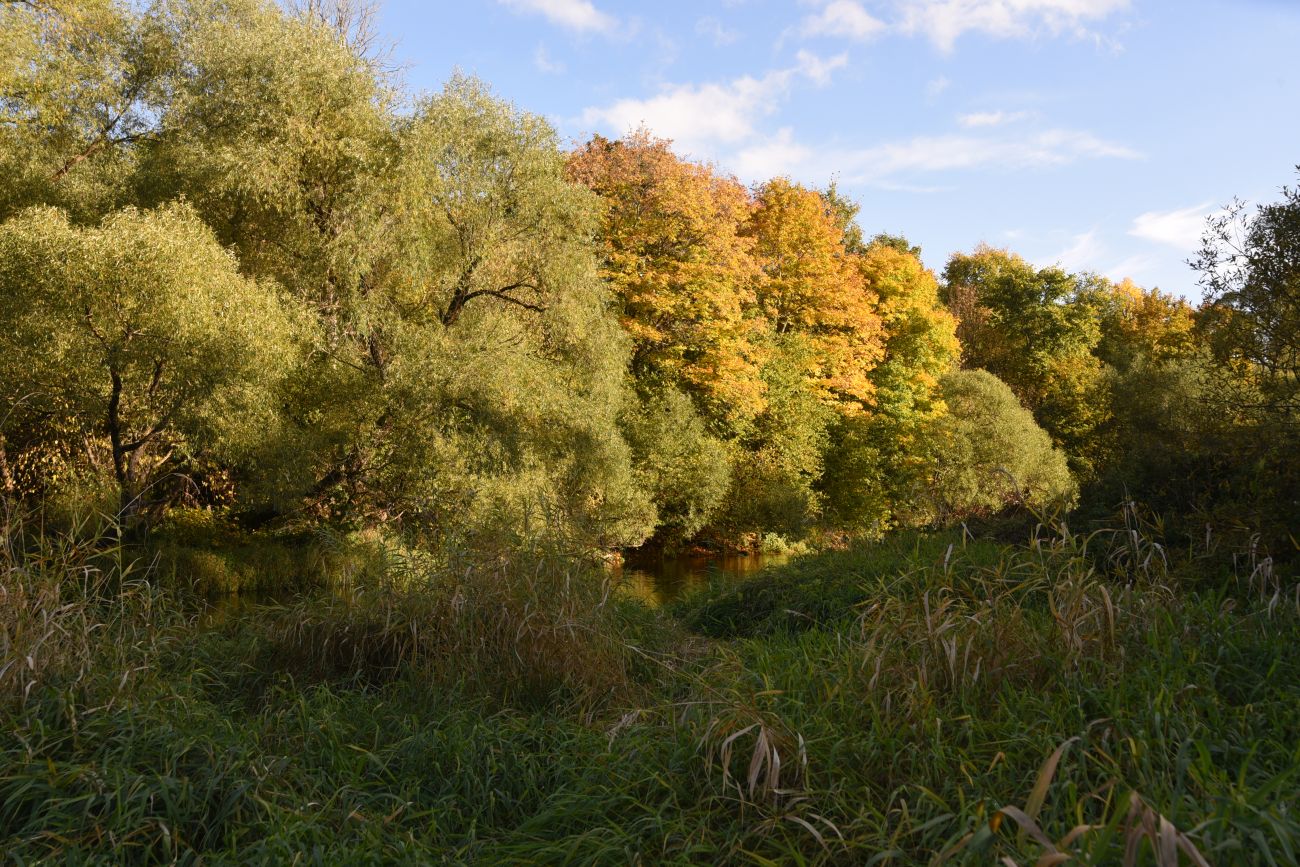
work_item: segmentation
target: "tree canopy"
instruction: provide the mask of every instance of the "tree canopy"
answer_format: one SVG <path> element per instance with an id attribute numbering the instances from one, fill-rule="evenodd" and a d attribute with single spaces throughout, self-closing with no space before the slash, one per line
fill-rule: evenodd
<path id="1" fill-rule="evenodd" d="M 1296 398 L 1296 191 L 1250 215 L 1240 206 L 1212 225 L 1198 263 L 1207 295 L 1203 309 L 1151 288 L 1029 263 L 1014 252 L 984 246 L 950 257 L 939 280 L 903 235 L 863 230 L 859 206 L 834 185 L 821 191 L 780 176 L 747 186 L 717 167 L 687 160 L 646 129 L 565 149 L 547 121 L 498 98 L 485 83 L 457 74 L 437 93 L 415 97 L 385 68 L 364 3 L 251 0 L 46 0 L 0 4 L 1 338 L 0 484 L 9 494 L 105 485 L 135 511 L 162 512 L 179 503 L 225 510 L 251 526 L 318 522 L 349 529 L 382 527 L 423 542 L 466 544 L 512 534 L 545 535 L 582 547 L 752 543 L 767 533 L 876 532 L 1069 496 L 1060 454 L 1083 489 L 1112 490 L 1135 463 L 1159 463 L 1141 439 L 1154 425 L 1209 479 L 1245 479 L 1212 463 L 1229 436 L 1254 443 L 1252 455 L 1287 479 L 1271 430 L 1293 429 Z M 1195 411 L 1141 398 L 1162 386 L 1197 403 Z"/>
<path id="2" fill-rule="evenodd" d="M 92 468 L 111 470 L 125 507 L 163 473 L 202 452 L 229 459 L 245 454 L 277 424 L 278 387 L 301 359 L 300 348 L 311 329 L 295 306 L 278 289 L 240 276 L 234 261 L 190 208 L 176 204 L 149 213 L 128 209 L 109 215 L 99 227 L 74 227 L 61 211 L 43 207 L 22 212 L 0 225 L 0 369 L 9 426 L 24 428 L 34 444 L 78 453 Z"/>

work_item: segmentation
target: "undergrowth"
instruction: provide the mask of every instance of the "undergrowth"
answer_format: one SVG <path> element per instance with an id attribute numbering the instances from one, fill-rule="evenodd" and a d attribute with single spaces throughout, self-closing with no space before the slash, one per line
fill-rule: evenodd
<path id="1" fill-rule="evenodd" d="M 1153 522 L 1128 508 L 1112 526 L 1083 535 L 1046 523 L 1020 546 L 977 540 L 962 532 L 891 540 L 805 558 L 739 586 L 713 588 L 670 611 L 650 609 L 624 596 L 595 568 L 546 550 L 470 563 L 374 549 L 327 592 L 207 621 L 151 557 L 106 539 L 43 531 L 33 518 L 7 512 L 0 551 L 0 848 L 11 861 L 420 863 L 1295 864 L 1300 837 L 1294 794 L 1300 786 L 1300 602 L 1293 580 L 1239 551 L 1237 573 L 1212 583 L 1208 552 L 1165 550 Z"/>

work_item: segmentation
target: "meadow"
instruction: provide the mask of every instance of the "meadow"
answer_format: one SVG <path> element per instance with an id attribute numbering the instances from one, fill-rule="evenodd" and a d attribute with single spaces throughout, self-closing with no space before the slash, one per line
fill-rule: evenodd
<path id="1" fill-rule="evenodd" d="M 330 588 L 205 619 L 155 563 L 106 539 L 85 543 L 8 516 L 4 539 L 0 846 L 12 862 L 243 863 L 924 863 L 1109 864 L 1294 863 L 1300 834 L 1294 799 L 1300 762 L 1294 723 L 1300 714 L 1300 601 L 1294 581 L 1214 546 L 1172 550 L 1130 509 L 1127 522 L 1085 536 L 1040 524 L 1019 545 L 959 531 L 901 536 L 800 558 L 741 583 L 721 583 L 660 610 L 622 594 L 600 569 L 542 549 L 467 570 L 438 569 L 379 543 L 355 544 Z"/>

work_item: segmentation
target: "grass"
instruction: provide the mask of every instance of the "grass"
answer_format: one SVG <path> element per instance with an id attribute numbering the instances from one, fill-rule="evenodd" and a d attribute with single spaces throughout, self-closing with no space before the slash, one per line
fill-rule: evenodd
<path id="1" fill-rule="evenodd" d="M 968 864 L 1295 864 L 1300 832 L 1294 794 L 1300 787 L 1300 604 L 1293 581 L 1239 552 L 1236 577 L 1207 566 L 1207 552 L 1167 550 L 1135 512 L 1090 537 L 1042 528 L 1027 545 L 973 540 L 963 534 L 902 538 L 804 558 L 737 587 L 715 587 L 669 610 L 651 610 L 610 588 L 599 572 L 543 550 L 458 568 L 404 553 L 354 574 L 335 595 L 258 608 L 203 627 L 163 573 L 112 545 L 49 533 L 11 516 L 4 531 L 0 768 L 0 850 L 14 863 L 73 862 Z"/>

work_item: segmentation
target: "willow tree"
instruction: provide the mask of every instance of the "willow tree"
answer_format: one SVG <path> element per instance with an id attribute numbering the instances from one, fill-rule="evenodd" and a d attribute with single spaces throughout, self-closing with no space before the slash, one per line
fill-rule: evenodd
<path id="1" fill-rule="evenodd" d="M 362 361 L 373 316 L 366 310 L 385 253 L 384 180 L 394 154 L 391 107 L 395 96 L 384 79 L 327 24 L 315 16 L 294 17 L 264 0 L 189 0 L 171 5 L 169 19 L 182 60 L 169 83 L 168 99 L 161 109 L 159 137 L 141 155 L 141 193 L 153 202 L 184 196 L 224 242 L 233 248 L 245 272 L 275 280 L 318 310 L 332 352 L 348 364 Z"/>
<path id="2" fill-rule="evenodd" d="M 92 220 L 129 200 L 139 145 L 157 133 L 157 110 L 164 96 L 163 82 L 176 60 L 171 36 L 161 19 L 124 0 L 34 0 L 0 3 L 0 173 L 6 180 L 0 187 L 0 220 L 27 205 L 46 203 L 60 205 L 78 219 Z"/>
<path id="3" fill-rule="evenodd" d="M 130 209 L 113 214 L 96 227 L 74 227 L 62 212 L 47 207 L 25 211 L 0 225 L 0 380 L 8 423 L 37 432 L 37 436 L 68 436 L 86 464 L 110 473 L 118 489 L 121 512 L 134 513 L 150 496 L 150 485 L 197 454 L 211 454 L 230 461 L 248 453 L 278 423 L 279 385 L 299 359 L 304 321 L 275 287 L 241 277 L 235 261 L 188 207 L 179 205 L 148 212 Z"/>
<path id="4" fill-rule="evenodd" d="M 1010 387 L 983 369 L 950 372 L 942 378 L 942 393 L 949 412 L 934 426 L 938 459 L 930 487 L 930 498 L 940 519 L 995 513 L 1010 506 L 1041 508 L 1072 504 L 1076 490 L 1064 453 L 1054 447 L 1048 434 L 1036 423 L 1032 414 L 1018 402 Z"/>
<path id="5" fill-rule="evenodd" d="M 606 545 L 638 543 L 653 527 L 656 512 L 633 474 L 631 452 L 619 429 L 619 415 L 628 396 L 625 379 L 628 347 L 596 269 L 597 201 L 589 191 L 568 181 L 556 134 L 546 121 L 498 99 L 479 81 L 457 77 L 397 124 L 398 147 L 386 200 L 395 254 L 388 260 L 373 303 L 382 324 L 381 415 L 367 448 L 375 473 L 369 488 L 409 516 L 424 516 L 431 526 L 472 518 L 475 525 L 519 527 L 545 513 L 559 527 Z"/>

